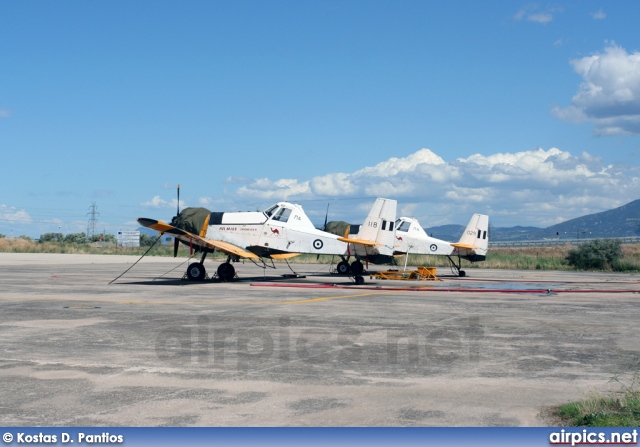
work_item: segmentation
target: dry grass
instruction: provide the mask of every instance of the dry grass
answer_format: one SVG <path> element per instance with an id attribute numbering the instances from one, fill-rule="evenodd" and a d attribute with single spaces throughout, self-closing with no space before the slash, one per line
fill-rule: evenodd
<path id="1" fill-rule="evenodd" d="M 507 248 L 503 247 L 490 248 L 486 261 L 473 264 L 467 261 L 462 260 L 462 268 L 521 269 L 564 270 L 573 269 L 566 263 L 565 259 L 571 249 L 576 247 L 572 245 L 554 246 L 516 247 Z M 0 238 L 0 252 L 33 253 L 71 253 L 94 254 L 119 254 L 142 255 L 148 247 L 130 248 L 116 247 L 112 244 L 99 243 L 83 244 L 63 244 L 54 242 L 38 243 L 32 240 L 20 238 Z M 622 244 L 623 257 L 616 269 L 620 271 L 640 271 L 640 244 Z M 407 265 L 418 266 L 449 267 L 449 260 L 443 256 L 417 255 L 410 255 Z M 324 263 L 337 262 L 340 258 L 329 256 L 303 255 L 292 259 L 291 262 L 302 263 Z M 173 247 L 166 246 L 156 246 L 148 253 L 153 256 L 173 256 Z M 179 256 L 185 257 L 189 255 L 188 247 L 181 245 Z M 397 265 L 404 265 L 405 257 L 400 257 L 396 259 Z"/>

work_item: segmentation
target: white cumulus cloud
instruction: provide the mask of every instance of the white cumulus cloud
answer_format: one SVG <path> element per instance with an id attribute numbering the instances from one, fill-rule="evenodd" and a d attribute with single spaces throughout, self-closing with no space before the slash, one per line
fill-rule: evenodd
<path id="1" fill-rule="evenodd" d="M 401 209 L 420 219 L 423 226 L 457 222 L 464 223 L 473 212 L 482 212 L 492 215 L 500 226 L 521 225 L 546 226 L 571 218 L 616 207 L 635 200 L 640 182 L 640 169 L 632 166 L 604 165 L 600 159 L 587 153 L 575 155 L 557 148 L 544 149 L 538 148 L 528 151 L 482 154 L 446 161 L 429 149 L 423 149 L 402 158 L 391 158 L 374 166 L 365 167 L 352 173 L 330 173 L 307 180 L 285 179 L 278 180 L 258 179 L 240 187 L 234 192 L 237 198 L 245 201 L 249 197 L 274 201 L 287 200 L 301 202 L 310 215 L 324 216 L 326 204 L 331 201 L 332 214 L 338 214 L 340 220 L 358 219 L 355 213 L 363 207 L 354 204 L 357 200 L 371 202 L 373 197 L 379 196 L 397 199 Z"/>
<path id="2" fill-rule="evenodd" d="M 3 203 L 0 207 L 0 219 L 6 222 L 13 223 L 18 223 L 23 224 L 32 222 L 31 216 L 24 210 L 18 210 L 17 208 L 8 206 Z"/>
<path id="3" fill-rule="evenodd" d="M 156 195 L 151 200 L 144 202 L 140 203 L 141 206 L 152 208 L 177 208 L 177 199 L 172 199 L 168 201 L 164 200 L 160 196 Z M 180 200 L 180 207 L 181 209 L 185 207 L 184 201 Z"/>
<path id="4" fill-rule="evenodd" d="M 578 91 L 573 97 L 570 105 L 564 108 L 556 107 L 551 111 L 556 117 L 575 124 L 589 122 L 593 124 L 595 133 L 599 135 L 620 135 L 625 134 L 640 135 L 640 52 L 636 51 L 629 53 L 621 47 L 611 44 L 603 52 L 570 61 L 573 68 L 583 79 Z"/>

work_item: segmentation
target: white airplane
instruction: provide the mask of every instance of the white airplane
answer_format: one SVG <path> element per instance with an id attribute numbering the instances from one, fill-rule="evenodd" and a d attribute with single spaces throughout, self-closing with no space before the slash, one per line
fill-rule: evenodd
<path id="1" fill-rule="evenodd" d="M 459 276 L 463 277 L 467 274 L 461 268 L 461 258 L 474 262 L 483 261 L 486 257 L 489 239 L 488 228 L 488 215 L 474 214 L 460 239 L 456 244 L 428 236 L 416 219 L 407 217 L 401 217 L 395 221 L 395 241 L 391 250 L 388 240 L 377 239 L 381 246 L 363 255 L 361 249 L 354 254 L 359 259 L 365 260 L 374 264 L 395 264 L 395 258 L 410 254 L 422 254 L 447 256 L 452 266 Z M 362 226 L 352 225 L 349 229 L 349 237 L 361 238 Z M 333 232 L 348 225 L 346 222 L 331 222 L 326 226 Z M 339 263 L 338 268 L 339 273 L 349 273 L 349 264 Z M 457 263 L 452 259 L 457 257 Z"/>
<path id="2" fill-rule="evenodd" d="M 352 226 L 345 222 L 332 222 L 325 224 L 325 228 L 331 228 L 334 234 L 343 234 L 343 240 L 372 240 L 379 244 L 375 247 L 370 247 L 357 244 L 350 244 L 342 260 L 337 266 L 338 273 L 344 274 L 351 273 L 357 276 L 362 274 L 364 267 L 361 261 L 371 262 L 375 264 L 382 263 L 379 261 L 389 262 L 393 255 L 394 249 L 397 200 L 377 198 L 366 219 L 362 225 L 356 225 Z M 349 265 L 348 260 L 351 255 L 357 259 Z"/>
<path id="3" fill-rule="evenodd" d="M 487 215 L 479 214 L 474 214 L 468 224 L 460 239 L 457 243 L 452 243 L 428 236 L 422 227 L 416 219 L 401 216 L 396 222 L 396 240 L 394 250 L 395 255 L 419 254 L 438 255 L 446 255 L 452 266 L 461 278 L 467 274 L 461 268 L 461 258 L 473 262 L 484 261 L 488 250 L 489 236 L 488 230 L 489 224 L 489 219 Z M 457 265 L 452 257 L 457 257 Z"/>
<path id="4" fill-rule="evenodd" d="M 158 231 L 162 234 L 172 235 L 175 239 L 174 257 L 177 253 L 179 241 L 197 249 L 203 253 L 200 262 L 191 263 L 187 269 L 187 277 L 191 280 L 200 281 L 205 278 L 206 270 L 203 264 L 207 254 L 217 250 L 226 254 L 228 259 L 217 268 L 217 275 L 221 280 L 228 281 L 235 277 L 235 269 L 230 262 L 243 258 L 255 261 L 259 260 L 266 266 L 264 259 L 288 259 L 304 253 L 340 255 L 345 263 L 351 251 L 372 252 L 381 243 L 375 242 L 379 232 L 383 231 L 379 214 L 386 210 L 386 207 L 373 208 L 366 222 L 374 231 L 363 233 L 361 238 L 347 238 L 316 229 L 300 205 L 280 201 L 263 212 L 211 212 L 204 208 L 187 208 L 173 218 L 170 224 L 153 219 L 143 218 L 136 219 L 141 225 Z M 356 284 L 365 283 L 356 264 L 354 272 Z"/>

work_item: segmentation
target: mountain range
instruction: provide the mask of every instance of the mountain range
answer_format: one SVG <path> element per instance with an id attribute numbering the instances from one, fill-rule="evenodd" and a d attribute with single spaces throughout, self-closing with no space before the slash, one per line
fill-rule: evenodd
<path id="1" fill-rule="evenodd" d="M 492 241 L 515 241 L 538 240 L 554 238 L 567 239 L 598 238 L 627 237 L 640 236 L 640 200 L 636 200 L 623 206 L 606 211 L 576 218 L 545 228 L 515 226 L 517 227 L 490 227 Z M 457 241 L 465 229 L 465 225 L 443 225 L 425 229 L 430 236 L 449 241 Z"/>

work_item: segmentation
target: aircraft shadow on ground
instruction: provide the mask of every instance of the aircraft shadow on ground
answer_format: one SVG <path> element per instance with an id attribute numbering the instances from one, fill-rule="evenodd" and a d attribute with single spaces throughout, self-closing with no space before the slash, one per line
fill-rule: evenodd
<path id="1" fill-rule="evenodd" d="M 126 285 L 153 286 L 196 286 L 202 284 L 227 284 L 254 282 L 270 283 L 287 282 L 298 282 L 302 284 L 314 284 L 313 279 L 332 278 L 331 284 L 346 285 L 354 285 L 354 281 L 348 276 L 324 273 L 318 274 L 301 274 L 298 276 L 286 275 L 263 275 L 241 276 L 234 279 L 228 282 L 223 281 L 217 278 L 205 279 L 201 281 L 192 281 L 188 279 L 178 278 L 158 278 L 141 280 L 139 279 L 132 280 L 122 279 L 113 282 L 113 285 Z M 321 284 L 327 284 L 323 280 Z"/>

